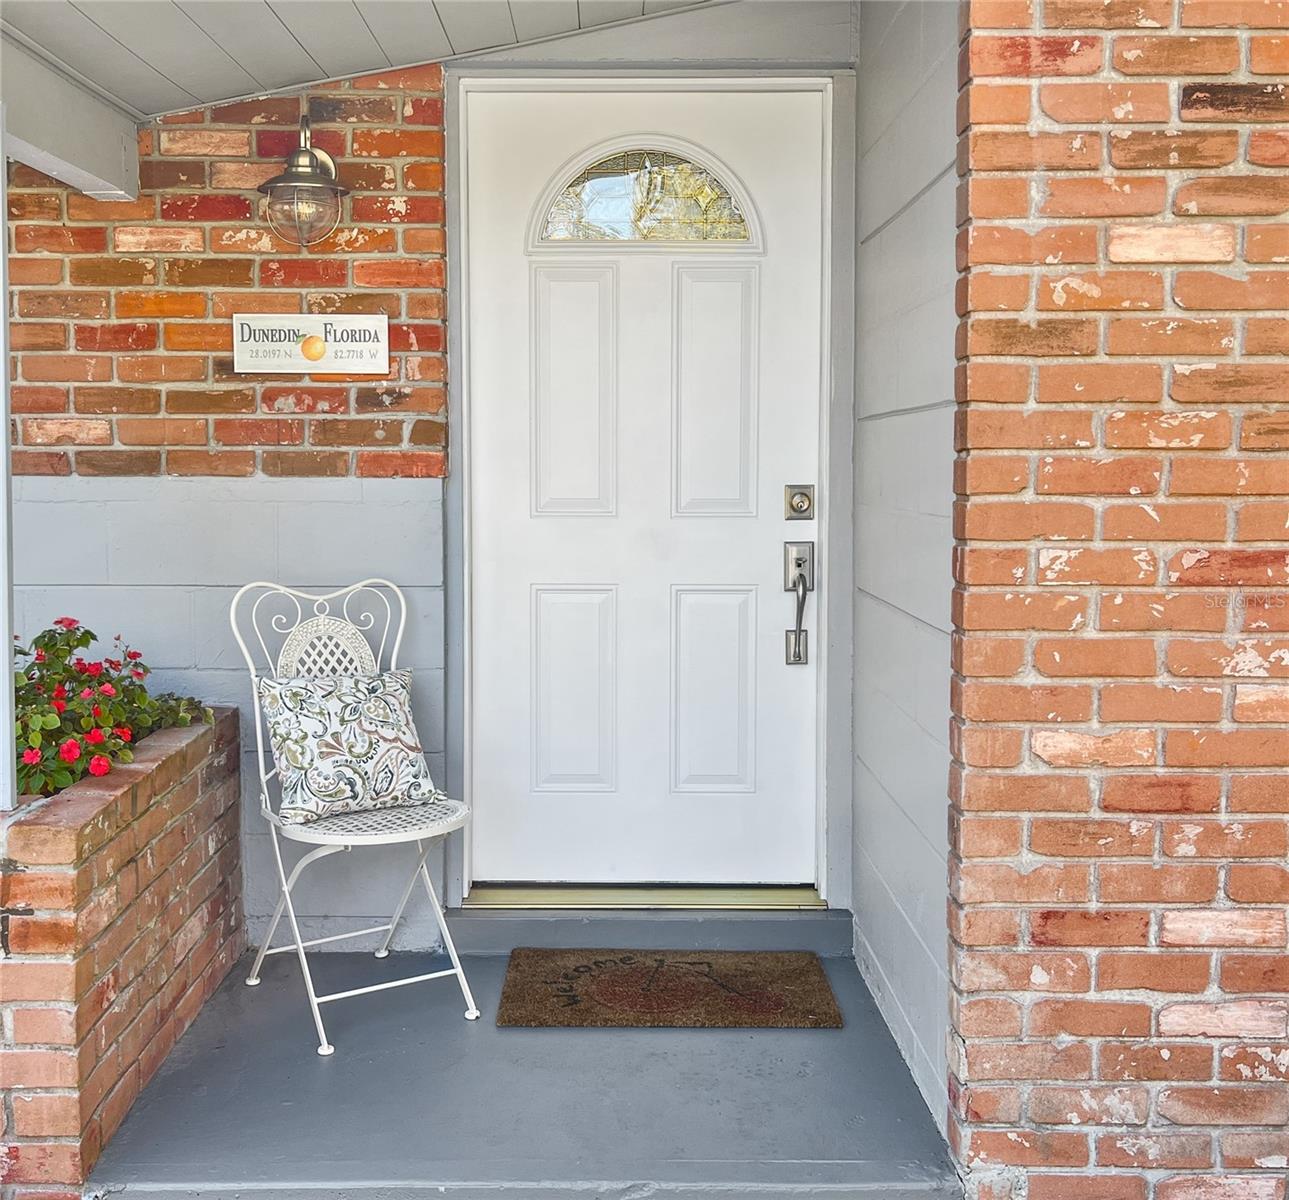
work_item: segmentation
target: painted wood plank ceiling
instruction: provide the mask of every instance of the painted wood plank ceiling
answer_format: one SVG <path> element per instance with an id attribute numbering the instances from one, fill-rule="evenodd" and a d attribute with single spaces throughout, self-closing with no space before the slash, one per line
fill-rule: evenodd
<path id="1" fill-rule="evenodd" d="M 0 11 L 0 31 L 138 119 L 333 78 L 498 49 L 712 2 L 708 0 L 5 0 Z"/>

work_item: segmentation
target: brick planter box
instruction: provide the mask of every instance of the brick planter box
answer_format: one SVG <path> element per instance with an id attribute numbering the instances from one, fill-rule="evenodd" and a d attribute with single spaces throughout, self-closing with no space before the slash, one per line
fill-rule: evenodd
<path id="1" fill-rule="evenodd" d="M 33 801 L 0 823 L 0 1021 L 0 1195 L 6 1197 L 74 1198 L 97 1157 L 146 1083 L 244 949 L 239 838 L 238 727 L 236 709 L 218 709 L 214 725 L 159 731 L 138 744 L 134 763 L 119 765 L 103 779 L 86 778 L 53 798 Z"/>

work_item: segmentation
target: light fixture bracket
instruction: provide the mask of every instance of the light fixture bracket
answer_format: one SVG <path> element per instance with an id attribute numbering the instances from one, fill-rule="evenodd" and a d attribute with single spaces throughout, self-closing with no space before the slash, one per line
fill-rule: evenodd
<path id="1" fill-rule="evenodd" d="M 339 183 L 336 162 L 326 151 L 312 146 L 309 118 L 304 114 L 300 120 L 300 145 L 286 157 L 283 171 L 261 184 L 258 190 L 267 196 L 266 216 L 271 229 L 281 238 L 296 245 L 313 245 L 331 234 L 339 223 L 341 207 L 340 198 L 349 192 Z"/>
<path id="2" fill-rule="evenodd" d="M 285 161 L 283 172 L 261 184 L 258 191 L 269 195 L 274 187 L 283 186 L 328 188 L 341 196 L 348 194 L 348 189 L 339 184 L 336 164 L 330 153 L 311 145 L 311 125 L 307 115 L 300 118 L 300 146 L 290 153 Z"/>

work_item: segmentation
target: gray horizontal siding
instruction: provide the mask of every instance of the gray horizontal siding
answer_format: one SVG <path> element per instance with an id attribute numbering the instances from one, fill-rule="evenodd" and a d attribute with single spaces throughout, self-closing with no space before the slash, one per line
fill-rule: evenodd
<path id="1" fill-rule="evenodd" d="M 119 631 L 146 655 L 153 690 L 172 690 L 241 709 L 243 757 L 243 855 L 246 907 L 252 940 L 258 940 L 277 897 L 277 881 L 267 827 L 260 813 L 247 672 L 228 623 L 228 606 L 237 588 L 255 578 L 322 592 L 372 575 L 388 577 L 406 590 L 410 619 L 399 663 L 413 670 L 415 719 L 437 780 L 444 771 L 444 641 L 441 483 L 437 480 L 72 478 L 20 478 L 15 485 L 15 570 L 18 631 L 25 639 L 62 614 L 75 616 L 106 640 Z M 302 877 L 297 906 L 310 937 L 343 931 L 388 918 L 413 863 L 406 848 L 395 847 L 328 859 Z M 399 946 L 424 949 L 437 942 L 426 906 L 418 904 L 400 934 Z"/>

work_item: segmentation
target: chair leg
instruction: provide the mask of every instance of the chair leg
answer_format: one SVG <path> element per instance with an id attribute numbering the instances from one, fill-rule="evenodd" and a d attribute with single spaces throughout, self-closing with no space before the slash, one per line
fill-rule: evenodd
<path id="1" fill-rule="evenodd" d="M 292 885 L 305 865 L 316 858 L 345 849 L 341 846 L 325 846 L 306 855 L 296 866 L 288 879 L 283 864 L 276 829 L 271 829 L 274 851 L 283 892 L 283 901 L 295 941 L 295 945 L 319 1042 L 317 1054 L 327 1056 L 334 1053 L 334 1046 L 328 1042 L 297 919 L 290 893 Z"/>
<path id="2" fill-rule="evenodd" d="M 467 1020 L 477 1020 L 480 1014 L 473 997 L 445 918 L 444 913 L 432 883 L 430 875 L 423 856 L 419 871 L 424 883 L 436 920 L 441 932 L 464 998 L 467 1004 L 467 1009 L 464 1015 Z"/>
<path id="3" fill-rule="evenodd" d="M 426 846 L 422 851 L 416 866 L 410 877 L 390 923 L 388 931 L 380 947 L 375 953 L 375 957 L 383 959 L 388 956 L 395 933 L 418 877 L 421 867 L 425 863 L 430 847 Z M 418 850 L 422 844 L 417 842 Z"/>
<path id="4" fill-rule="evenodd" d="M 297 862 L 280 894 L 277 905 L 256 957 L 252 970 L 245 982 L 247 986 L 258 986 L 260 982 L 260 972 L 263 961 L 270 949 L 273 937 L 285 909 L 287 894 L 305 867 L 317 859 L 339 851 L 342 847 L 322 847 L 305 855 Z"/>
<path id="5" fill-rule="evenodd" d="M 280 894 L 273 916 L 259 948 L 251 971 L 245 981 L 246 986 L 257 986 L 261 983 L 260 972 L 263 961 L 269 951 L 273 937 L 285 908 L 285 889 Z"/>

